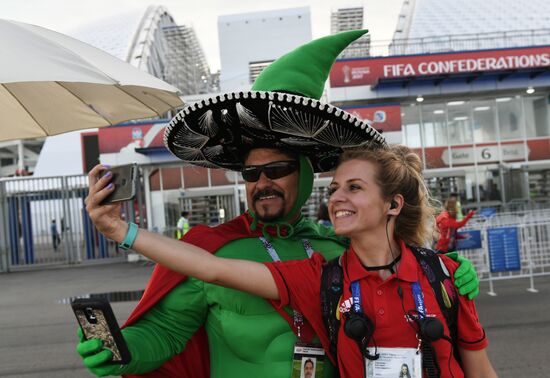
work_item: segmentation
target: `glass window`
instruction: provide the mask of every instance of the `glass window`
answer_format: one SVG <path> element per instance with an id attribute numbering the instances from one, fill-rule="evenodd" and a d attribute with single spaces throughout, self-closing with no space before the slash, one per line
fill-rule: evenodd
<path id="1" fill-rule="evenodd" d="M 550 126 L 548 118 L 548 113 L 547 96 L 535 96 L 533 97 L 524 97 L 524 103 L 526 127 L 526 137 L 542 137 L 550 135 Z"/>
<path id="2" fill-rule="evenodd" d="M 486 201 L 503 201 L 503 197 L 501 185 L 500 171 L 497 166 L 495 169 L 489 169 L 485 172 L 486 174 L 486 180 L 484 184 L 484 193 Z"/>
<path id="3" fill-rule="evenodd" d="M 450 144 L 458 145 L 463 144 L 469 144 L 473 142 L 473 138 L 470 115 L 470 108 L 469 104 L 463 101 L 456 101 L 447 103 L 449 138 Z"/>
<path id="4" fill-rule="evenodd" d="M 496 112 L 495 100 L 487 100 L 485 101 L 472 101 L 471 105 L 473 116 L 473 127 L 474 139 L 476 143 L 489 142 L 493 142 L 497 141 L 496 122 L 495 116 Z"/>
<path id="5" fill-rule="evenodd" d="M 444 104 L 430 104 L 421 106 L 422 118 L 422 122 L 424 134 L 424 147 L 447 146 L 447 136 L 446 121 L 445 108 Z"/>
<path id="6" fill-rule="evenodd" d="M 402 118 L 404 137 L 405 143 L 408 147 L 415 148 L 421 147 L 420 121 L 419 116 L 419 112 L 418 107 L 414 104 L 407 106 L 402 106 Z"/>
<path id="7" fill-rule="evenodd" d="M 182 208 L 180 201 L 181 195 L 180 190 L 164 190 L 162 193 L 165 221 L 165 228 L 163 232 L 165 236 L 174 236 L 178 220 L 180 217 L 181 211 L 186 210 Z"/>
<path id="8" fill-rule="evenodd" d="M 516 98 L 508 97 L 496 98 L 498 113 L 498 120 L 501 140 L 515 139 L 519 139 L 523 138 L 523 130 L 522 132 L 523 125 L 521 103 L 521 97 Z"/>

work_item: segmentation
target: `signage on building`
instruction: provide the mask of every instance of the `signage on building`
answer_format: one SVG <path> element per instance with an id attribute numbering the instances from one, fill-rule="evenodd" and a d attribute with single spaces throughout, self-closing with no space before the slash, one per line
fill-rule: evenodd
<path id="1" fill-rule="evenodd" d="M 478 164 L 491 163 L 502 161 L 522 161 L 526 160 L 531 161 L 550 159 L 550 139 L 537 139 L 535 140 L 527 140 L 526 145 L 522 142 L 510 142 L 502 143 L 500 153 L 497 144 L 478 146 L 474 147 L 470 145 L 455 147 L 451 147 L 450 153 L 448 147 L 428 147 L 424 149 L 426 161 L 426 165 L 429 169 L 450 167 L 451 163 L 451 157 L 453 166 L 460 165 L 474 165 L 474 153 Z M 422 157 L 422 151 L 418 154 Z"/>
<path id="2" fill-rule="evenodd" d="M 343 109 L 357 117 L 363 120 L 369 120 L 374 128 L 379 131 L 386 132 L 397 131 L 401 131 L 401 109 L 399 104 L 385 104 L 383 105 L 372 105 L 357 107 L 344 107 Z"/>
<path id="3" fill-rule="evenodd" d="M 482 248 L 481 230 L 469 230 L 467 231 L 462 231 L 457 233 L 463 238 L 457 240 L 457 249 L 460 250 L 474 249 L 478 249 Z"/>
<path id="4" fill-rule="evenodd" d="M 382 79 L 388 79 L 427 76 L 448 75 L 481 72 L 488 72 L 550 67 L 550 45 L 541 47 L 520 48 L 452 53 L 447 53 L 359 59 L 339 60 L 334 64 L 330 74 L 330 81 L 331 87 L 340 87 L 362 85 L 373 85 Z"/>
<path id="5" fill-rule="evenodd" d="M 452 147 L 449 153 L 449 149 L 443 150 L 442 157 L 443 162 L 447 165 L 449 165 L 452 158 L 452 165 L 468 165 L 476 163 L 480 164 L 504 161 L 510 161 L 525 160 L 528 154 L 528 151 L 524 143 L 515 143 L 513 144 L 502 144 L 499 149 L 499 145 L 493 145 L 469 147 Z"/>
<path id="6" fill-rule="evenodd" d="M 104 128 L 99 128 L 98 133 L 99 154 L 113 153 L 117 153 L 126 148 L 131 148 L 132 150 L 136 148 L 145 148 L 164 147 L 163 138 L 165 123 L 147 123 L 143 124 L 134 124 Z"/>
<path id="7" fill-rule="evenodd" d="M 488 248 L 491 272 L 497 272 L 515 270 L 519 270 L 521 266 L 518 237 L 518 228 L 514 227 L 505 227 L 501 228 L 491 228 L 487 229 Z"/>

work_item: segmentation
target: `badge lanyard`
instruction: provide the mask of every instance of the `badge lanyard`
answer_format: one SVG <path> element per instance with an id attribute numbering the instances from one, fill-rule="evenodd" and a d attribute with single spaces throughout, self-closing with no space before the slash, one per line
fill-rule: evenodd
<path id="1" fill-rule="evenodd" d="M 278 254 L 272 244 L 264 237 L 259 238 L 262 242 L 264 247 L 274 262 L 280 262 L 281 260 Z M 293 319 L 294 325 L 297 330 L 297 335 L 298 339 L 301 339 L 301 327 L 303 323 L 303 315 L 299 312 L 293 309 Z M 314 252 L 314 251 L 308 239 L 302 239 L 302 243 L 305 251 L 310 259 Z"/>
<path id="2" fill-rule="evenodd" d="M 417 313 L 420 320 L 424 319 L 426 316 L 426 310 L 425 306 L 423 293 L 418 281 L 411 283 L 413 297 Z M 417 353 L 421 349 L 422 343 L 422 339 L 417 335 L 419 342 L 417 348 Z"/>
<path id="3" fill-rule="evenodd" d="M 266 250 L 267 251 L 274 262 L 277 262 L 282 261 L 281 260 L 275 249 L 271 243 L 264 237 L 260 237 L 259 239 L 261 240 Z M 308 239 L 302 239 L 302 243 L 305 251 L 307 252 L 308 258 L 311 258 L 314 252 L 313 248 L 311 244 Z"/>
<path id="4" fill-rule="evenodd" d="M 416 309 L 421 319 L 425 317 L 426 315 L 426 311 L 425 307 L 423 294 L 422 290 L 418 281 L 411 283 L 413 296 L 415 303 Z"/>
<path id="5" fill-rule="evenodd" d="M 352 300 L 353 312 L 356 314 L 363 314 L 361 302 L 360 285 L 359 281 L 353 281 L 351 284 Z"/>

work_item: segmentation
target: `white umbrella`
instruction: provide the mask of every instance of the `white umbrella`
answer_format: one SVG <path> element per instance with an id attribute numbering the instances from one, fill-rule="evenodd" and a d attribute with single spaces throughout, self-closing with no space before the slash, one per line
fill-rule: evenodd
<path id="1" fill-rule="evenodd" d="M 0 141 L 6 140 L 42 137 L 77 130 L 107 126 L 130 120 L 155 117 L 183 104 L 176 88 L 94 47 L 59 33 L 37 26 L 0 19 L 0 45 L 2 56 L 0 60 Z"/>

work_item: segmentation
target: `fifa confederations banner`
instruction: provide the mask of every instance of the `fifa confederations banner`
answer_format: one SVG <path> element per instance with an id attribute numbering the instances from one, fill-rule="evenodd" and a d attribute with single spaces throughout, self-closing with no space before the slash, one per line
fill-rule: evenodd
<path id="1" fill-rule="evenodd" d="M 494 50 L 488 50 L 454 53 L 443 53 L 424 55 L 413 55 L 373 58 L 351 59 L 338 60 L 334 64 L 330 74 L 330 81 L 331 87 L 339 87 L 363 85 L 374 85 L 384 79 L 460 74 L 468 73 L 540 68 L 550 67 L 550 45 L 541 47 L 517 48 Z"/>

